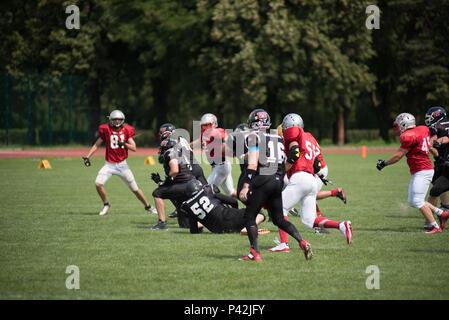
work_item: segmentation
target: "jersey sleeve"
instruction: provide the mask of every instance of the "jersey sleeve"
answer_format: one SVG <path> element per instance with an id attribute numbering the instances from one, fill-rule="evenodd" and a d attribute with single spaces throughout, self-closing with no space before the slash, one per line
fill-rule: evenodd
<path id="1" fill-rule="evenodd" d="M 133 138 L 135 135 L 135 131 L 134 127 L 130 126 L 127 126 L 127 131 L 128 135 L 127 139 Z"/>
<path id="2" fill-rule="evenodd" d="M 288 155 L 289 150 L 289 146 L 291 142 L 301 140 L 302 138 L 303 133 L 303 129 L 299 127 L 291 127 L 283 131 L 283 135 L 285 146 L 285 151 Z"/>
<path id="3" fill-rule="evenodd" d="M 102 140 L 106 140 L 107 132 L 107 130 L 104 126 L 100 126 L 99 129 L 99 136 Z"/>
<path id="4" fill-rule="evenodd" d="M 414 144 L 414 140 L 412 136 L 406 135 L 401 135 L 400 138 L 400 148 L 407 150 L 411 150 L 413 148 Z"/>

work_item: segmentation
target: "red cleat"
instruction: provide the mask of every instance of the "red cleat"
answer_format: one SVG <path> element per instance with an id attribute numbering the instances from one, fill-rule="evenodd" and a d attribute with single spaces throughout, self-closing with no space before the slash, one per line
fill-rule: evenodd
<path id="1" fill-rule="evenodd" d="M 311 260 L 313 256 L 312 248 L 310 244 L 310 243 L 303 239 L 300 243 L 300 247 L 303 251 L 305 255 L 306 260 Z"/>
<path id="2" fill-rule="evenodd" d="M 346 197 L 342 188 L 338 188 L 337 190 L 336 197 L 337 197 L 343 201 L 345 205 L 346 203 Z"/>
<path id="3" fill-rule="evenodd" d="M 449 217 L 449 213 L 446 211 L 445 211 L 440 215 L 442 216 L 438 216 L 440 224 L 441 231 L 442 230 L 444 230 L 446 223 Z"/>
<path id="4" fill-rule="evenodd" d="M 248 255 L 238 259 L 241 260 L 248 260 L 257 261 L 261 261 L 261 259 L 260 252 L 256 252 L 252 247 L 250 250 L 250 253 Z"/>
<path id="5" fill-rule="evenodd" d="M 424 233 L 426 234 L 430 234 L 441 233 L 442 231 L 442 229 L 441 228 L 437 228 L 435 227 L 431 230 Z"/>
<path id="6" fill-rule="evenodd" d="M 351 244 L 352 242 L 353 237 L 352 226 L 351 221 L 344 221 L 340 223 L 339 228 L 339 229 L 346 239 L 348 244 Z"/>

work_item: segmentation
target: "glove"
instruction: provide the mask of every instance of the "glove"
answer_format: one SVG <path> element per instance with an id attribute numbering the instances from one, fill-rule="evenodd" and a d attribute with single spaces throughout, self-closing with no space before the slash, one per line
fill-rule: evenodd
<path id="1" fill-rule="evenodd" d="M 329 180 L 323 175 L 322 174 L 317 176 L 320 178 L 324 185 L 327 185 L 328 183 L 333 185 L 333 182 Z"/>
<path id="2" fill-rule="evenodd" d="M 84 161 L 84 165 L 87 167 L 91 166 L 91 162 L 90 162 L 89 158 L 85 157 L 82 157 L 83 161 Z"/>
<path id="3" fill-rule="evenodd" d="M 163 181 L 162 180 L 159 174 L 160 173 L 151 173 L 151 179 L 157 184 L 161 184 L 159 183 Z"/>
<path id="4" fill-rule="evenodd" d="M 440 148 L 441 147 L 441 143 L 439 143 L 436 139 L 433 143 L 433 148 Z"/>
<path id="5" fill-rule="evenodd" d="M 125 147 L 125 142 L 120 141 L 117 143 L 119 147 Z"/>
<path id="6" fill-rule="evenodd" d="M 379 171 L 380 171 L 387 165 L 385 160 L 378 160 L 377 164 L 376 166 Z"/>

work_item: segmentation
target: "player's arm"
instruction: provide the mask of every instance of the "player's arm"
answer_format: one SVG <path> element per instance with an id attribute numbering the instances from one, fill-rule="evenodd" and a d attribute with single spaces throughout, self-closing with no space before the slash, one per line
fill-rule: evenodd
<path id="1" fill-rule="evenodd" d="M 441 145 L 448 144 L 449 142 L 449 137 L 445 136 L 439 138 L 434 140 L 433 143 L 431 141 L 433 147 L 436 148 L 440 147 Z"/>
<path id="2" fill-rule="evenodd" d="M 170 170 L 169 172 L 169 176 L 174 179 L 177 175 L 179 172 L 178 160 L 176 159 L 171 159 L 169 162 L 169 166 Z"/>
<path id="3" fill-rule="evenodd" d="M 286 163 L 285 164 L 286 171 L 289 171 L 292 166 L 297 159 L 298 161 L 300 154 L 298 141 L 292 141 L 289 145 L 289 151 Z"/>
<path id="4" fill-rule="evenodd" d="M 89 167 L 91 164 L 89 158 L 97 151 L 101 144 L 102 144 L 103 140 L 100 136 L 90 149 L 88 153 L 85 157 L 82 157 L 82 158 L 84 162 L 85 166 Z"/>
<path id="5" fill-rule="evenodd" d="M 219 193 L 217 193 L 216 195 L 215 193 L 215 198 L 219 199 L 223 204 L 227 204 L 233 207 L 234 208 L 238 208 L 238 201 L 236 198 Z"/>
<path id="6" fill-rule="evenodd" d="M 136 150 L 136 144 L 133 138 L 129 138 L 128 141 L 124 142 L 123 142 L 125 147 L 129 150 L 133 151 L 134 153 Z"/>
<path id="7" fill-rule="evenodd" d="M 378 170 L 382 170 L 385 166 L 391 165 L 396 163 L 400 160 L 406 155 L 408 151 L 407 149 L 399 148 L 391 157 L 386 160 L 379 160 L 376 166 Z"/>
<path id="8" fill-rule="evenodd" d="M 252 179 L 257 175 L 257 171 L 259 158 L 259 150 L 258 146 L 251 146 L 253 147 L 249 147 L 248 154 L 248 166 L 245 174 L 243 187 L 239 195 L 240 200 L 242 201 L 246 201 L 247 199 L 247 195 Z"/>

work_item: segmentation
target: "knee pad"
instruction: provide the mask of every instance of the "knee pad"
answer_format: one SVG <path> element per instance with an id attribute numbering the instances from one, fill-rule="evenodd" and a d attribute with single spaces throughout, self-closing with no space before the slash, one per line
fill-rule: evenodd
<path id="1" fill-rule="evenodd" d="M 307 215 L 301 215 L 301 220 L 304 225 L 309 228 L 312 229 L 314 225 L 315 220 L 315 216 Z"/>
<path id="2" fill-rule="evenodd" d="M 424 207 L 424 201 L 421 199 L 412 198 L 410 199 L 409 197 L 408 202 L 408 204 L 412 207 L 418 209 L 420 209 L 423 205 Z"/>

